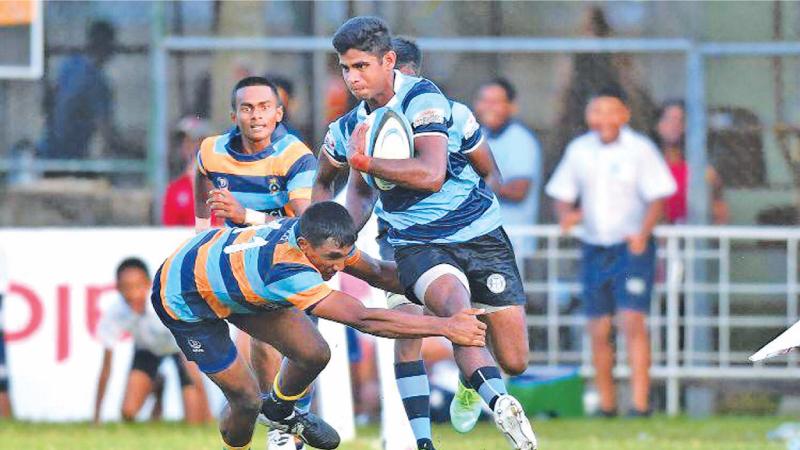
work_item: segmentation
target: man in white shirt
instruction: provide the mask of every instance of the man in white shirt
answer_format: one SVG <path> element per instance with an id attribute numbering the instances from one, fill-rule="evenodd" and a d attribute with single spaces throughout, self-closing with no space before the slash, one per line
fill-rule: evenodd
<path id="1" fill-rule="evenodd" d="M 537 224 L 542 165 L 541 150 L 535 136 L 526 126 L 513 118 L 517 112 L 516 97 L 516 88 L 505 78 L 496 78 L 482 85 L 477 96 L 474 109 L 479 122 L 482 126 L 493 155 L 504 181 L 490 185 L 500 201 L 501 212 L 504 226 Z M 524 241 L 515 240 L 514 247 L 519 256 L 529 256 L 535 249 L 535 240 L 530 238 Z"/>
<path id="2" fill-rule="evenodd" d="M 134 420 L 149 395 L 158 390 L 158 369 L 164 358 L 172 358 L 178 371 L 183 396 L 185 420 L 189 423 L 201 423 L 211 419 L 201 377 L 195 365 L 188 364 L 182 357 L 172 334 L 159 319 L 148 300 L 152 281 L 145 263 L 137 258 L 127 258 L 121 262 L 117 269 L 117 289 L 121 298 L 104 313 L 98 325 L 97 335 L 104 347 L 104 355 L 98 383 L 94 414 L 94 422 L 99 424 L 101 407 L 110 373 L 114 345 L 128 332 L 134 340 L 134 353 L 122 408 L 122 418 L 127 421 Z"/>
<path id="3" fill-rule="evenodd" d="M 555 200 L 558 218 L 564 232 L 579 223 L 583 224 L 581 265 L 584 305 L 588 316 L 597 386 L 600 396 L 601 415 L 608 416 L 616 415 L 616 399 L 612 373 L 614 358 L 611 342 L 612 318 L 616 310 L 620 310 L 621 328 L 625 335 L 632 375 L 633 407 L 629 414 L 633 416 L 649 415 L 649 384 L 650 349 L 645 319 L 649 310 L 655 267 L 655 243 L 651 232 L 661 217 L 664 199 L 676 190 L 675 182 L 657 148 L 645 137 L 627 127 L 630 113 L 621 89 L 607 88 L 591 98 L 586 109 L 586 119 L 590 132 L 575 139 L 568 145 L 563 158 L 546 187 L 546 193 Z"/>

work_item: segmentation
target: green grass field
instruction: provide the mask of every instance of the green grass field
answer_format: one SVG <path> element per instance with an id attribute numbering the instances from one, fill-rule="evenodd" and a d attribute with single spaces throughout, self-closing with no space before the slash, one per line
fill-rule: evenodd
<path id="1" fill-rule="evenodd" d="M 785 443 L 766 440 L 766 433 L 783 422 L 795 420 L 791 418 L 759 417 L 721 417 L 699 420 L 683 418 L 673 419 L 656 417 L 648 420 L 598 419 L 538 421 L 535 426 L 542 450 L 662 450 L 770 450 L 786 449 Z M 126 450 L 175 450 L 220 449 L 219 436 L 214 426 L 191 427 L 176 423 L 110 424 L 98 427 L 85 424 L 39 424 L 15 422 L 0 422 L 0 449 L 53 450 L 95 450 L 103 449 Z M 438 450 L 507 450 L 507 444 L 491 424 L 482 423 L 469 434 L 460 435 L 447 426 L 435 426 L 434 439 Z M 359 428 L 359 437 L 354 441 L 343 444 L 340 448 L 344 450 L 380 450 L 377 427 Z M 265 449 L 265 428 L 258 426 L 252 449 Z"/>

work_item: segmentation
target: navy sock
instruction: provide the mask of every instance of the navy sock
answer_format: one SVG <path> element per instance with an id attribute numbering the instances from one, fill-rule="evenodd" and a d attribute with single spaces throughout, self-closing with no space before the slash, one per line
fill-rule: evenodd
<path id="1" fill-rule="evenodd" d="M 432 448 L 432 440 L 430 416 L 430 389 L 425 367 L 422 360 L 395 363 L 395 376 L 398 389 L 413 432 L 417 441 L 418 448 Z"/>
<path id="2" fill-rule="evenodd" d="M 469 380 L 470 384 L 478 393 L 489 406 L 493 410 L 498 397 L 507 393 L 505 385 L 501 377 L 499 369 L 494 366 L 487 366 L 478 369 L 470 376 Z"/>

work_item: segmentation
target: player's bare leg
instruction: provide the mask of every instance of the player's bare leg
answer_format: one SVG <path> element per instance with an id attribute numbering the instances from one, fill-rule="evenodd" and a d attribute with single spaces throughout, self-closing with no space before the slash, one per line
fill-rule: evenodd
<path id="1" fill-rule="evenodd" d="M 515 305 L 486 314 L 479 318 L 487 325 L 487 333 L 492 354 L 502 370 L 509 375 L 519 375 L 527 369 L 529 353 L 529 344 L 525 310 L 522 305 Z"/>
<path id="2" fill-rule="evenodd" d="M 262 395 L 269 392 L 281 365 L 282 355 L 273 347 L 268 344 L 257 339 L 248 339 L 250 350 L 249 356 L 251 365 L 256 374 Z M 278 429 L 274 429 L 269 431 L 267 439 L 267 450 L 295 450 L 296 446 L 295 437 Z"/>
<path id="3" fill-rule="evenodd" d="M 2 391 L 0 394 L 0 419 L 9 418 L 13 417 L 13 413 L 9 396 L 7 391 Z"/>
<path id="4" fill-rule="evenodd" d="M 600 406 L 601 412 L 608 414 L 613 414 L 616 410 L 616 395 L 612 371 L 614 363 L 614 353 L 611 341 L 612 319 L 610 315 L 589 320 L 588 326 L 591 340 L 593 365 L 595 369 L 595 383 L 597 387 L 600 398 Z"/>
<path id="5" fill-rule="evenodd" d="M 133 421 L 149 395 L 153 392 L 153 381 L 148 374 L 140 370 L 134 369 L 130 371 L 126 387 L 121 411 L 123 420 L 128 421 Z"/>
<path id="6" fill-rule="evenodd" d="M 219 427 L 222 438 L 225 445 L 232 448 L 247 448 L 251 441 L 257 416 L 261 407 L 261 397 L 257 382 L 251 370 L 240 354 L 237 356 L 233 363 L 224 370 L 207 375 L 222 391 L 226 398 L 227 402 L 219 419 Z"/>
<path id="7" fill-rule="evenodd" d="M 195 363 L 187 360 L 181 353 L 180 357 L 186 371 L 192 382 L 192 386 L 187 386 L 183 388 L 184 416 L 187 423 L 192 424 L 202 424 L 212 421 L 213 417 L 210 411 L 207 394 L 202 374 Z"/>
<path id="8" fill-rule="evenodd" d="M 403 401 L 404 407 L 415 437 L 418 449 L 433 449 L 430 415 L 430 389 L 426 371 L 421 355 L 422 339 L 397 339 L 394 346 L 395 358 L 395 374 L 398 390 Z M 409 303 L 405 303 L 392 308 L 395 310 L 414 315 L 423 315 L 423 310 L 421 306 Z"/>
<path id="9" fill-rule="evenodd" d="M 622 330 L 625 337 L 631 371 L 631 384 L 633 396 L 633 413 L 645 415 L 649 413 L 649 402 L 650 380 L 649 372 L 650 364 L 650 343 L 644 314 L 637 311 L 621 310 L 620 314 L 622 325 Z"/>
<path id="10" fill-rule="evenodd" d="M 330 426 L 312 414 L 295 409 L 295 402 L 309 389 L 311 384 L 327 364 L 330 358 L 330 349 L 312 322 L 303 312 L 292 307 L 256 315 L 238 316 L 229 319 L 232 323 L 249 334 L 255 339 L 268 343 L 285 357 L 272 386 L 269 396 L 265 399 L 261 410 L 271 426 L 297 435 L 305 442 L 316 448 L 335 448 L 339 442 L 339 436 Z"/>
<path id="11" fill-rule="evenodd" d="M 463 347 L 454 345 L 454 355 L 457 363 L 466 380 L 478 393 L 494 412 L 496 424 L 514 448 L 520 450 L 533 450 L 537 446 L 535 436 L 519 402 L 508 394 L 498 368 L 490 352 L 484 347 Z M 437 315 L 447 317 L 471 307 L 469 292 L 460 279 L 451 273 L 440 276 L 427 287 L 424 296 L 426 306 Z"/>

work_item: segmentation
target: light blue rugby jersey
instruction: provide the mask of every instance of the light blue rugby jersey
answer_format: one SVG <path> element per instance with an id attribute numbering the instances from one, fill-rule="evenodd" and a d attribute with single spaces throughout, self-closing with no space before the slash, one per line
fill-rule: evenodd
<path id="1" fill-rule="evenodd" d="M 375 207 L 376 216 L 389 224 L 388 240 L 395 247 L 413 244 L 436 243 L 460 243 L 488 233 L 501 225 L 499 202 L 469 162 L 466 155 L 477 148 L 483 138 L 480 128 L 471 111 L 464 105 L 448 100 L 432 82 L 426 79 L 408 76 L 395 71 L 394 96 L 387 105 L 405 115 L 411 124 L 414 137 L 432 133 L 448 134 L 448 164 L 445 182 L 440 191 L 433 193 L 423 192 L 397 187 L 389 191 L 379 191 L 379 199 Z M 367 117 L 366 102 L 361 102 L 357 107 L 329 125 L 323 148 L 332 163 L 338 167 L 346 166 L 347 144 L 354 128 Z"/>

